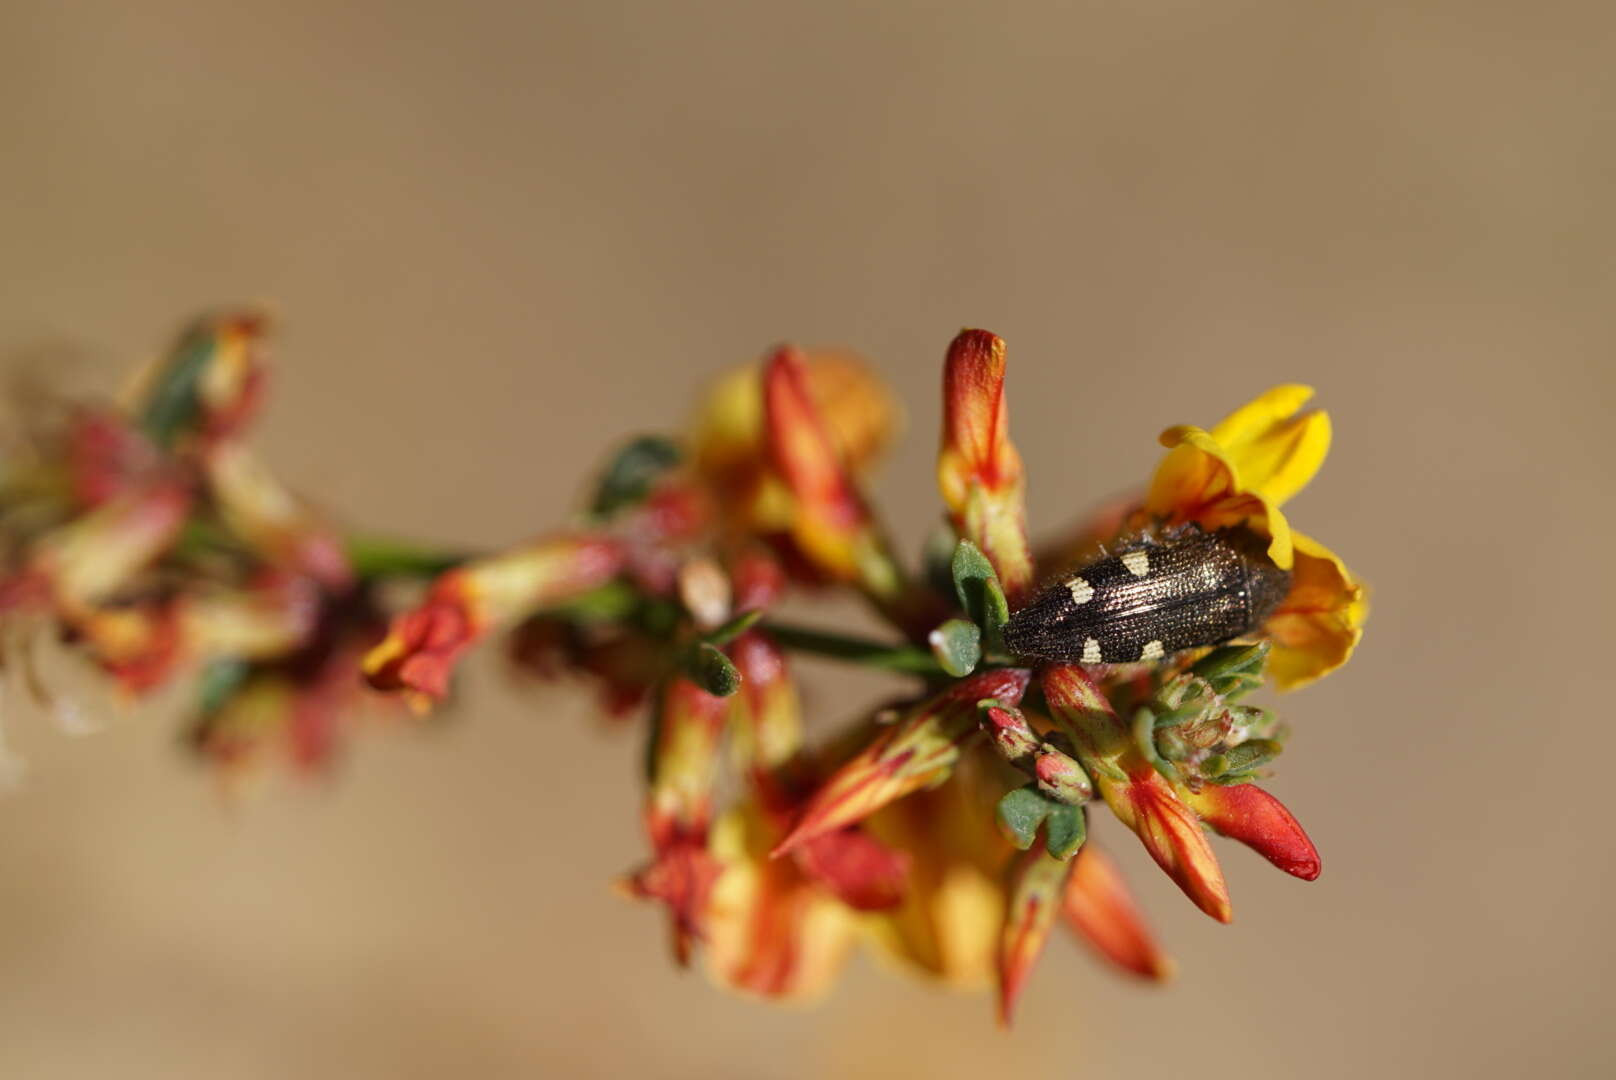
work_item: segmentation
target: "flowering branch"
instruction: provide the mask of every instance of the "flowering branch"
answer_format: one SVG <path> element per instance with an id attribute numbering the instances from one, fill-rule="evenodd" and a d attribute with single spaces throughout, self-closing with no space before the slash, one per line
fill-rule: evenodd
<path id="1" fill-rule="evenodd" d="M 609 715 L 645 717 L 644 859 L 619 882 L 622 892 L 666 909 L 676 961 L 702 964 L 718 984 L 774 999 L 822 994 L 857 944 L 887 950 L 916 971 L 964 985 L 993 979 L 1005 1023 L 1057 925 L 1067 926 L 1119 970 L 1159 981 L 1171 970 L 1114 863 L 1090 840 L 1108 809 L 1201 910 L 1226 923 L 1233 907 L 1208 831 L 1245 844 L 1299 880 L 1318 877 L 1320 856 L 1293 814 L 1257 783 L 1286 745 L 1288 725 L 1246 697 L 1267 684 L 1286 690 L 1326 675 L 1349 659 L 1367 615 L 1361 586 L 1335 554 L 1291 526 L 1281 508 L 1323 464 L 1331 427 L 1304 387 L 1277 386 L 1210 428 L 1169 427 L 1162 464 L 1133 498 L 1070 530 L 1065 557 L 1034 559 L 1028 540 L 1025 464 L 1010 437 L 1005 342 L 985 330 L 964 330 L 946 352 L 937 477 L 947 524 L 916 571 L 897 554 L 864 478 L 893 430 L 896 406 L 866 366 L 845 352 L 784 347 L 718 381 L 689 433 L 635 437 L 605 462 L 591 496 L 567 525 L 499 552 L 446 551 L 337 527 L 275 477 L 246 441 L 268 383 L 267 320 L 251 311 L 198 319 L 116 408 L 65 403 L 33 413 L 0 474 L 0 605 L 26 685 L 45 696 L 25 644 L 45 632 L 69 644 L 127 696 L 188 680 L 196 697 L 188 742 L 233 788 L 280 765 L 322 773 L 352 740 L 362 711 L 403 723 L 454 700 L 460 662 L 476 647 L 499 642 L 514 673 L 590 683 Z M 837 728 L 805 712 L 793 664 L 803 654 L 890 673 L 904 682 L 897 699 Z M 782 599 L 840 591 L 861 596 L 888 626 L 885 638 L 785 621 L 775 613 Z"/>

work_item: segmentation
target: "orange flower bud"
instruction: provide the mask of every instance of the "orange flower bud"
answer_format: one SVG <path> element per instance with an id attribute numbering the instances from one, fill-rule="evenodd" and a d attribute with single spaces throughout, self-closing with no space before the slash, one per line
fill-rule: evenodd
<path id="1" fill-rule="evenodd" d="M 728 653 L 743 678 L 739 690 L 730 698 L 739 752 L 754 771 L 768 771 L 782 766 L 798 753 L 802 745 L 800 701 L 783 652 L 773 639 L 760 631 L 752 630 L 743 634 L 729 646 Z"/>
<path id="2" fill-rule="evenodd" d="M 962 743 L 978 733 L 977 702 L 990 697 L 1012 705 L 1020 701 L 1031 678 L 1025 669 L 991 669 L 961 680 L 911 709 L 905 718 L 881 730 L 871 743 L 827 780 L 809 802 L 792 833 L 773 851 L 776 858 L 818 835 L 837 830 L 914 791 L 937 784 L 948 776 L 959 756 Z"/>
<path id="3" fill-rule="evenodd" d="M 1172 962 L 1159 948 L 1114 861 L 1090 841 L 1074 856 L 1072 873 L 1063 896 L 1063 913 L 1069 925 L 1104 957 L 1119 968 L 1148 979 L 1163 980 L 1171 976 Z"/>
<path id="4" fill-rule="evenodd" d="M 396 617 L 385 639 L 364 659 L 364 672 L 371 685 L 380 690 L 410 692 L 420 706 L 446 696 L 449 675 L 462 653 L 488 634 L 540 608 L 574 597 L 609 581 L 622 567 L 623 551 L 618 542 L 602 536 L 576 535 L 546 539 L 502 554 L 465 564 L 440 576 L 419 608 Z"/>
<path id="5" fill-rule="evenodd" d="M 262 397 L 265 378 L 263 343 L 269 322 L 262 312 L 246 311 L 204 317 L 186 329 L 164 360 L 142 373 L 133 390 L 134 412 L 144 432 L 161 446 L 171 450 L 196 440 L 208 445 L 237 435 L 252 418 Z"/>
<path id="6" fill-rule="evenodd" d="M 1316 848 L 1295 818 L 1279 800 L 1253 783 L 1225 786 L 1209 785 L 1197 793 L 1187 793 L 1184 798 L 1205 823 L 1221 834 L 1244 844 L 1287 873 L 1307 881 L 1315 880 L 1321 872 L 1321 862 Z"/>
<path id="7" fill-rule="evenodd" d="M 305 575 L 338 590 L 351 582 L 352 573 L 341 538 L 308 505 L 285 489 L 252 453 L 239 443 L 229 442 L 214 447 L 206 456 L 205 465 L 211 490 L 224 521 L 271 563 Z"/>
<path id="8" fill-rule="evenodd" d="M 1080 760 L 1113 813 L 1139 836 L 1150 855 L 1204 912 L 1223 923 L 1231 920 L 1231 908 L 1222 872 L 1196 816 L 1145 757 L 1103 694 L 1079 665 L 1052 665 L 1041 672 L 1041 685 L 1056 720 L 1072 738 Z"/>
<path id="9" fill-rule="evenodd" d="M 727 500 L 746 506 L 756 495 L 761 478 L 758 466 L 765 451 L 762 364 L 750 364 L 725 374 L 709 391 L 696 418 L 693 435 L 695 466 L 707 483 L 723 492 Z M 876 460 L 899 424 L 898 409 L 889 392 L 861 358 L 845 350 L 814 348 L 803 351 L 807 385 L 841 460 L 856 472 Z"/>
<path id="10" fill-rule="evenodd" d="M 1024 497 L 1025 479 L 1021 457 L 1008 436 L 1008 416 L 1004 390 L 1006 351 L 1003 340 L 985 330 L 963 330 L 950 345 L 944 370 L 944 412 L 938 470 L 939 485 L 958 533 L 976 544 L 988 556 L 1012 605 L 1025 598 L 1033 583 L 1033 564 L 1027 539 Z"/>
<path id="11" fill-rule="evenodd" d="M 832 580 L 854 583 L 879 609 L 911 635 L 921 635 L 935 623 L 936 607 L 926 596 L 911 589 L 885 537 L 853 481 L 810 390 L 803 356 L 794 348 L 782 347 L 773 354 L 764 371 L 765 432 L 771 460 L 793 501 L 788 525 L 794 546 L 817 573 Z"/>
<path id="12" fill-rule="evenodd" d="M 1062 909 L 1062 896 L 1072 871 L 1072 862 L 1058 860 L 1049 855 L 1041 840 L 1015 859 L 1010 873 L 1009 896 L 1001 938 L 998 965 L 998 1008 L 1000 1024 L 1010 1026 L 1014 1007 L 1027 978 L 1046 944 L 1056 916 Z"/>
<path id="13" fill-rule="evenodd" d="M 703 915 L 720 868 L 707 849 L 719 760 L 718 745 L 728 707 L 726 700 L 708 694 L 687 679 L 675 677 L 665 685 L 654 733 L 650 785 L 643 821 L 653 850 L 652 863 L 635 873 L 626 884 L 630 894 L 663 902 L 672 916 L 674 954 L 680 964 L 687 963 L 693 942 L 703 937 Z"/>
<path id="14" fill-rule="evenodd" d="M 764 375 L 765 427 L 771 459 L 799 506 L 792 533 L 803 550 L 822 570 L 843 581 L 859 578 L 859 548 L 870 527 L 870 514 L 844 468 L 808 388 L 803 358 L 796 349 L 781 347 L 769 361 Z"/>
<path id="15" fill-rule="evenodd" d="M 163 478 L 120 495 L 42 538 L 35 548 L 26 575 L 45 584 L 60 609 L 69 611 L 91 605 L 112 595 L 170 548 L 179 534 L 193 503 L 188 487 L 176 479 Z"/>
<path id="16" fill-rule="evenodd" d="M 1223 874 L 1196 814 L 1178 798 L 1171 785 L 1154 771 L 1134 778 L 1124 785 L 1111 786 L 1101 782 L 1100 787 L 1108 805 L 1122 822 L 1134 830 L 1154 860 L 1204 912 L 1221 922 L 1229 922 L 1233 915 Z"/>

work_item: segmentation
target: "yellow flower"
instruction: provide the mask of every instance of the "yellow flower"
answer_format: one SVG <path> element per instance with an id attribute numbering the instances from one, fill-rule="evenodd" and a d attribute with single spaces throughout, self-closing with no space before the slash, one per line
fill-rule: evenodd
<path id="1" fill-rule="evenodd" d="M 823 415 L 832 443 L 853 469 L 861 469 L 878 457 L 899 425 L 898 410 L 888 390 L 860 358 L 843 350 L 814 349 L 804 352 L 809 390 Z M 693 437 L 696 465 L 708 476 L 720 481 L 734 474 L 755 471 L 766 454 L 762 363 L 753 363 L 729 371 L 714 384 L 698 410 Z"/>
<path id="2" fill-rule="evenodd" d="M 1013 851 L 995 826 L 978 790 L 980 777 L 957 774 L 938 787 L 919 791 L 872 814 L 865 823 L 871 834 L 890 847 L 910 853 L 911 861 L 904 902 L 893 910 L 865 915 L 865 927 L 879 958 L 908 973 L 919 973 L 961 990 L 976 990 L 993 985 L 1006 904 L 1001 874 Z"/>
<path id="3" fill-rule="evenodd" d="M 779 838 L 778 827 L 754 800 L 723 814 L 713 826 L 709 849 L 723 869 L 710 893 L 704 920 L 706 934 L 705 967 L 714 982 L 734 990 L 776 999 L 806 1001 L 823 996 L 839 974 L 858 938 L 857 915 L 806 875 L 793 859 L 770 859 L 768 853 Z"/>
<path id="4" fill-rule="evenodd" d="M 699 407 L 692 431 L 693 458 L 698 473 L 706 482 L 726 496 L 724 505 L 744 530 L 764 533 L 789 532 L 797 509 L 790 491 L 768 464 L 763 363 L 754 363 L 729 371 L 713 385 Z M 825 432 L 844 464 L 856 474 L 877 460 L 900 423 L 898 409 L 888 389 L 858 356 L 842 350 L 814 349 L 803 353 L 807 389 L 825 425 Z"/>
<path id="5" fill-rule="evenodd" d="M 1292 689 L 1318 678 L 1346 662 L 1360 638 L 1368 609 L 1361 586 L 1336 555 L 1311 538 L 1291 528 L 1280 507 L 1310 481 L 1325 460 L 1331 439 L 1330 420 L 1323 411 L 1300 412 L 1313 393 L 1310 387 L 1288 384 L 1274 387 L 1228 416 L 1209 431 L 1191 425 L 1168 428 L 1160 438 L 1169 451 L 1157 470 L 1143 504 L 1130 524 L 1167 526 L 1194 523 L 1208 530 L 1242 525 L 1269 540 L 1268 553 L 1276 565 L 1293 573 L 1291 588 L 1278 609 L 1264 622 L 1263 633 L 1275 643 L 1268 667 L 1279 689 Z"/>

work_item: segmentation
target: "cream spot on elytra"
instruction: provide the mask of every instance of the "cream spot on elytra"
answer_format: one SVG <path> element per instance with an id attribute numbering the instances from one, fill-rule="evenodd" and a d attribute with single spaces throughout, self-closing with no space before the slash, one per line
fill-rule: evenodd
<path id="1" fill-rule="evenodd" d="M 1143 647 L 1140 658 L 1143 661 L 1149 661 L 1158 659 L 1162 657 L 1164 653 L 1163 643 L 1159 640 L 1151 640 Z"/>
<path id="2" fill-rule="evenodd" d="M 1074 603 L 1080 605 L 1092 599 L 1094 591 L 1091 585 L 1082 576 L 1075 576 L 1067 584 Z"/>
<path id="3" fill-rule="evenodd" d="M 1094 638 L 1090 637 L 1085 640 L 1081 659 L 1083 663 L 1101 663 L 1101 651 L 1099 642 Z"/>
<path id="4" fill-rule="evenodd" d="M 1140 550 L 1126 552 L 1121 556 L 1121 560 L 1126 569 L 1133 575 L 1137 577 L 1144 577 L 1149 572 L 1149 558 L 1147 552 Z"/>

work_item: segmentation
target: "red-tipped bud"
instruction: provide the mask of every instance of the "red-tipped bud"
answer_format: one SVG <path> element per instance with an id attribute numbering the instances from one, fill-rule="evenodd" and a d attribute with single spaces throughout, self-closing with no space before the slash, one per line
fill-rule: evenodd
<path id="1" fill-rule="evenodd" d="M 1154 860 L 1204 912 L 1221 922 L 1229 922 L 1233 915 L 1223 874 L 1196 814 L 1179 800 L 1171 785 L 1153 771 L 1118 786 L 1100 785 L 1110 807 L 1124 823 L 1134 830 Z"/>
<path id="2" fill-rule="evenodd" d="M 372 687 L 384 691 L 401 691 L 420 696 L 415 702 L 423 706 L 447 696 L 449 677 L 460 656 L 482 635 L 471 619 L 465 604 L 457 601 L 445 589 L 443 594 L 394 619 L 386 638 L 364 660 L 364 673 Z"/>
<path id="3" fill-rule="evenodd" d="M 340 536 L 310 506 L 284 488 L 254 455 L 238 442 L 220 443 L 206 457 L 207 478 L 215 501 L 226 522 L 270 563 L 308 576 L 332 588 L 341 588 L 351 581 L 352 571 Z"/>
<path id="4" fill-rule="evenodd" d="M 135 411 L 142 429 L 159 445 L 170 450 L 195 441 L 205 446 L 236 436 L 252 418 L 262 398 L 265 380 L 264 340 L 267 334 L 267 319 L 262 312 L 244 311 L 204 317 L 186 329 L 165 360 L 148 373 L 137 388 Z"/>
<path id="5" fill-rule="evenodd" d="M 1223 923 L 1233 916 L 1223 875 L 1195 813 L 1181 801 L 1172 786 L 1153 768 L 1090 675 L 1079 665 L 1051 665 L 1041 673 L 1042 688 L 1056 720 L 1072 739 L 1079 759 L 1112 812 L 1137 835 L 1155 860 L 1203 911 Z"/>
<path id="6" fill-rule="evenodd" d="M 1027 540 L 1024 498 L 1025 478 L 1021 459 L 1008 434 L 1008 417 L 1004 389 L 1006 352 L 1003 340 L 985 330 L 963 330 L 950 345 L 944 370 L 944 416 L 938 464 L 939 485 L 959 535 L 973 541 L 989 557 L 1013 606 L 1025 597 L 1033 582 L 1033 564 Z"/>
<path id="7" fill-rule="evenodd" d="M 612 580 L 623 564 L 622 546 L 610 538 L 584 535 L 549 539 L 459 567 L 438 578 L 421 607 L 395 618 L 386 638 L 364 659 L 364 671 L 372 686 L 383 691 L 406 691 L 420 696 L 420 704 L 446 696 L 449 676 L 460 656 L 482 637 L 536 610 L 574 597 Z"/>
<path id="8" fill-rule="evenodd" d="M 1222 835 L 1243 843 L 1285 872 L 1307 881 L 1315 880 L 1321 872 L 1321 862 L 1316 848 L 1296 819 L 1278 799 L 1253 783 L 1226 786 L 1208 786 L 1198 793 L 1186 795 L 1186 799 L 1205 823 Z"/>
<path id="9" fill-rule="evenodd" d="M 1010 1026 L 1015 1004 L 1033 967 L 1045 947 L 1056 916 L 1062 908 L 1062 895 L 1072 870 L 1072 862 L 1058 860 L 1048 855 L 1041 840 L 1016 859 L 1011 870 L 1008 902 L 1001 936 L 998 966 L 998 1005 L 1000 1024 Z"/>
<path id="10" fill-rule="evenodd" d="M 1036 767 L 1036 756 L 1043 742 L 1019 710 L 996 702 L 983 702 L 981 710 L 981 724 L 991 739 L 994 747 L 1007 762 L 1025 770 Z"/>
<path id="11" fill-rule="evenodd" d="M 676 960 L 687 963 L 692 942 L 703 937 L 703 919 L 720 866 L 707 850 L 718 764 L 718 748 L 728 702 L 708 694 L 687 679 L 675 677 L 664 688 L 652 747 L 650 784 L 644 818 L 653 853 L 650 865 L 635 873 L 626 884 L 634 895 L 658 900 L 667 907 L 673 919 L 673 941 Z"/>
<path id="12" fill-rule="evenodd" d="M 879 609 L 911 635 L 919 636 L 936 624 L 937 609 L 930 594 L 912 591 L 880 528 L 858 490 L 810 390 L 807 370 L 801 352 L 783 346 L 767 361 L 763 382 L 766 441 L 774 468 L 790 493 L 793 508 L 789 526 L 792 543 L 817 578 L 854 583 Z"/>
<path id="13" fill-rule="evenodd" d="M 797 502 L 798 511 L 792 531 L 801 549 L 825 572 L 841 580 L 857 580 L 860 541 L 870 526 L 868 509 L 844 469 L 810 392 L 802 354 L 791 347 L 782 347 L 770 358 L 764 374 L 765 428 L 771 460 Z"/>
<path id="14" fill-rule="evenodd" d="M 1172 974 L 1172 962 L 1159 948 L 1116 864 L 1090 841 L 1074 858 L 1072 874 L 1063 896 L 1063 913 L 1070 926 L 1105 958 L 1119 968 L 1148 979 L 1163 980 Z"/>
<path id="15" fill-rule="evenodd" d="M 901 721 L 882 729 L 868 746 L 829 778 L 810 800 L 795 828 L 774 851 L 776 857 L 819 835 L 837 830 L 912 792 L 941 782 L 953 769 L 963 743 L 978 731 L 977 706 L 982 699 L 995 698 L 1012 705 L 1020 701 L 1031 678 L 1025 669 L 991 669 L 959 681 L 937 695 L 913 707 Z"/>
<path id="16" fill-rule="evenodd" d="M 28 577 L 46 583 L 59 608 L 69 611 L 92 605 L 112 595 L 169 549 L 176 540 L 192 506 L 192 496 L 187 486 L 175 479 L 161 479 L 138 489 L 130 490 L 44 537 L 33 551 Z"/>
<path id="17" fill-rule="evenodd" d="M 728 652 L 742 679 L 740 689 L 730 698 L 739 753 L 755 771 L 773 770 L 792 759 L 802 747 L 801 706 L 795 683 L 791 676 L 785 655 L 776 642 L 760 630 L 752 630 L 743 634 L 730 645 Z"/>

